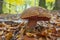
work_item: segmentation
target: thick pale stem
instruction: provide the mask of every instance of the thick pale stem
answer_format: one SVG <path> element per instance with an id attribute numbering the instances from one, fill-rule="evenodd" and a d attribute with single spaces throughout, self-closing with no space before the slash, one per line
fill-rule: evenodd
<path id="1" fill-rule="evenodd" d="M 29 20 L 28 25 L 27 23 L 27 28 L 32 28 L 36 26 L 37 22 L 37 20 Z"/>

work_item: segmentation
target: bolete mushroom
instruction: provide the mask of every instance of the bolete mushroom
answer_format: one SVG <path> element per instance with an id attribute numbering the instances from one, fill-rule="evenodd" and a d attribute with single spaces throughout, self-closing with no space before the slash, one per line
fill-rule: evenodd
<path id="1" fill-rule="evenodd" d="M 50 15 L 47 10 L 41 7 L 32 7 L 30 8 L 29 8 L 23 11 L 20 18 L 24 19 L 28 19 L 28 23 L 27 26 L 28 28 L 32 28 L 32 27 L 36 26 L 38 20 L 39 21 L 49 21 L 50 19 Z"/>

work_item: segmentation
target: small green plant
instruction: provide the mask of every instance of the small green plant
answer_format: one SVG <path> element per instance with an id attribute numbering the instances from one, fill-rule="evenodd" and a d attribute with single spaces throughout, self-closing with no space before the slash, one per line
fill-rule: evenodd
<path id="1" fill-rule="evenodd" d="M 55 6 L 55 0 L 46 0 L 46 6 L 48 10 L 53 10 L 53 9 Z"/>

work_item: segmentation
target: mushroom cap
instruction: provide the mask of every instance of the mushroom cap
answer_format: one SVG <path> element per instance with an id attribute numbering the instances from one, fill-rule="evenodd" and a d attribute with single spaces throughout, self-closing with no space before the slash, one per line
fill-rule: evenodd
<path id="1" fill-rule="evenodd" d="M 41 7 L 33 7 L 29 8 L 23 11 L 21 15 L 21 18 L 24 19 L 33 19 L 36 20 L 34 19 L 41 20 L 45 20 L 46 21 L 50 20 L 50 15 L 48 11 L 48 10 L 45 9 Z"/>

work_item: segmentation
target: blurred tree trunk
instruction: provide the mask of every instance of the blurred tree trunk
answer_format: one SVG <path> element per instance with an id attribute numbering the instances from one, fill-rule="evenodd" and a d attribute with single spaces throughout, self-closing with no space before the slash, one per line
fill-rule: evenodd
<path id="1" fill-rule="evenodd" d="M 46 8 L 45 4 L 45 0 L 39 0 L 39 6 Z"/>
<path id="2" fill-rule="evenodd" d="M 0 0 L 0 13 L 1 15 L 2 11 L 3 0 Z"/>
<path id="3" fill-rule="evenodd" d="M 60 0 L 56 0 L 55 4 L 55 8 L 53 9 L 57 10 L 60 10 Z"/>

